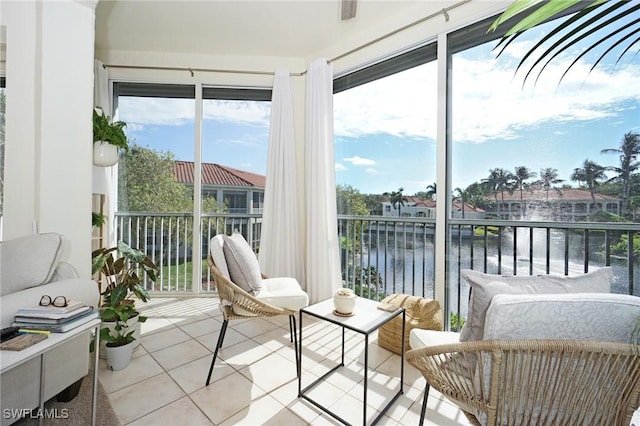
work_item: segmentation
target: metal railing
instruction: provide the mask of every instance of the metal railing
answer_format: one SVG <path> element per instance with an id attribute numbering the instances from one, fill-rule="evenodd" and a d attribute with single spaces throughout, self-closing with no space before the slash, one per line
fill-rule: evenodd
<path id="1" fill-rule="evenodd" d="M 461 269 L 472 269 L 494 274 L 513 275 L 557 274 L 570 275 L 585 273 L 604 266 L 611 266 L 614 274 L 612 293 L 640 294 L 640 248 L 627 242 L 640 239 L 640 224 L 618 223 L 537 222 L 473 219 L 451 219 L 448 228 L 446 287 L 447 312 L 466 317 L 469 289 L 460 277 Z M 370 216 L 342 216 L 337 217 L 343 285 L 355 289 L 360 296 L 379 299 L 391 293 L 401 293 L 433 298 L 435 284 L 435 219 Z M 201 272 L 192 271 L 193 219 L 191 213 L 130 213 L 118 212 L 117 216 L 117 237 L 147 253 L 161 269 L 157 283 L 146 283 L 148 290 L 156 292 L 214 292 L 215 288 L 205 261 Z M 261 214 L 203 214 L 202 221 L 202 252 L 205 260 L 210 239 L 218 233 L 241 232 L 257 253 L 260 246 Z M 193 273 L 199 274 L 201 285 L 193 289 Z"/>

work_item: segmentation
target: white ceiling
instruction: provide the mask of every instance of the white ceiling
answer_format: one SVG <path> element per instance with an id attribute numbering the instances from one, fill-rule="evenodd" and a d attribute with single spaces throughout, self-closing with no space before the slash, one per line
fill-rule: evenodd
<path id="1" fill-rule="evenodd" d="M 393 17 L 402 17 L 406 24 L 449 6 L 454 1 L 418 0 L 359 0 L 356 19 L 340 22 L 340 0 L 199 0 L 146 1 L 138 0 L 100 0 L 96 10 L 96 49 L 103 51 L 176 52 L 191 54 L 240 55 L 244 56 L 306 57 L 364 32 L 378 29 L 381 35 L 387 30 L 383 24 Z"/>

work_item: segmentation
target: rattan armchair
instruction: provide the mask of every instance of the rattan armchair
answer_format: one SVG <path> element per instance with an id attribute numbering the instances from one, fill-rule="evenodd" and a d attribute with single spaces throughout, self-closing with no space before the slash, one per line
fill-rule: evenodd
<path id="1" fill-rule="evenodd" d="M 296 311 L 275 306 L 253 296 L 224 276 L 216 266 L 210 253 L 208 259 L 209 268 L 215 281 L 223 315 L 223 322 L 215 349 L 209 372 L 207 377 L 206 384 L 208 387 L 210 381 L 219 349 L 221 349 L 229 321 L 231 320 L 246 319 L 260 317 L 270 317 L 284 315 L 289 317 L 290 338 L 294 345 L 296 361 L 296 366 L 299 366 L 299 357 L 297 341 L 295 316 Z M 240 315 L 236 312 L 244 312 Z M 263 278 L 267 278 L 263 273 Z"/>
<path id="2" fill-rule="evenodd" d="M 530 425 L 628 425 L 633 413 L 640 404 L 640 346 L 621 343 L 578 341 L 574 340 L 495 340 L 491 341 L 476 341 L 425 347 L 408 351 L 406 357 L 408 362 L 420 370 L 427 382 L 421 418 L 423 422 L 429 387 L 434 388 L 458 405 L 474 425 Z"/>

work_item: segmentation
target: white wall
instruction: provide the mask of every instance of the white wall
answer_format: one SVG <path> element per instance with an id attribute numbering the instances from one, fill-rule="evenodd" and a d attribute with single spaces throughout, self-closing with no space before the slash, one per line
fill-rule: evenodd
<path id="1" fill-rule="evenodd" d="M 1 23 L 6 26 L 7 40 L 7 62 L 5 166 L 5 185 L 3 237 L 8 239 L 31 234 L 36 228 L 40 232 L 56 232 L 65 235 L 65 258 L 85 277 L 90 276 L 91 234 L 91 181 L 92 177 L 91 142 L 91 114 L 93 102 L 93 74 L 95 2 L 66 0 L 54 1 L 3 1 L 0 13 Z"/>

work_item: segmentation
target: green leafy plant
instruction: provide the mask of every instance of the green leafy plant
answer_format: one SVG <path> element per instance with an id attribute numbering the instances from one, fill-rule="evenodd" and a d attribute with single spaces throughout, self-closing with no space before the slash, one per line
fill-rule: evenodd
<path id="1" fill-rule="evenodd" d="M 95 227 L 101 227 L 105 222 L 107 218 L 107 216 L 103 214 L 99 213 L 92 212 L 92 226 Z"/>
<path id="2" fill-rule="evenodd" d="M 103 309 L 103 315 L 105 314 L 109 317 L 115 318 L 115 325 L 113 329 L 104 327 L 100 331 L 100 338 L 105 341 L 107 346 L 112 347 L 122 346 L 135 341 L 134 332 L 129 330 L 126 323 L 131 317 L 131 309 L 122 309 L 119 304 L 118 306 L 108 306 Z"/>
<path id="3" fill-rule="evenodd" d="M 120 240 L 116 247 L 96 249 L 92 254 L 92 275 L 98 274 L 104 285 L 104 290 L 101 294 L 103 299 L 101 312 L 103 321 L 117 321 L 121 316 L 126 314 L 130 318 L 138 315 L 134 303 L 133 296 L 145 303 L 150 297 L 143 285 L 143 280 L 145 276 L 155 283 L 159 268 L 143 251 L 132 248 Z M 140 316 L 138 321 L 143 322 L 146 318 Z"/>
<path id="4" fill-rule="evenodd" d="M 456 332 L 461 330 L 463 326 L 465 323 L 465 318 L 461 316 L 456 313 L 451 312 L 450 315 L 450 331 Z"/>
<path id="5" fill-rule="evenodd" d="M 109 117 L 102 112 L 99 114 L 94 108 L 93 115 L 93 142 L 102 141 L 116 146 L 126 151 L 129 149 L 127 137 L 124 132 L 125 122 L 119 121 L 111 122 Z"/>

